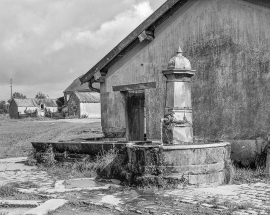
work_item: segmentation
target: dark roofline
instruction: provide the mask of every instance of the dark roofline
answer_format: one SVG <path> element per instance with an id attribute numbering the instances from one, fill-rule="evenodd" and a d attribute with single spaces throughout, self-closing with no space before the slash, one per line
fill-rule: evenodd
<path id="1" fill-rule="evenodd" d="M 41 103 L 47 104 L 46 105 L 46 106 L 51 107 L 58 107 L 57 103 L 55 102 L 58 100 L 54 99 L 45 99 L 29 98 L 22 99 L 20 98 L 12 98 L 12 101 L 10 102 L 14 101 L 14 102 L 18 107 L 38 107 L 39 105 L 38 103 L 38 106 L 34 105 L 37 104 L 36 101 L 41 101 Z M 23 105 L 17 104 L 19 103 L 17 102 L 21 100 L 25 100 L 33 102 L 34 106 L 27 105 Z M 55 104 L 51 105 L 47 105 L 48 103 L 47 103 L 48 101 L 53 102 L 54 100 Z"/>
<path id="2" fill-rule="evenodd" d="M 169 17 L 189 0 L 168 0 L 161 6 L 151 15 L 124 39 L 113 49 L 104 57 L 93 67 L 84 75 L 80 79 L 82 84 L 90 81 L 90 80 L 97 71 L 102 71 L 107 72 L 108 68 L 121 58 L 129 51 L 139 43 L 138 36 L 144 31 L 154 32 L 155 28 L 165 21 Z"/>
<path id="3" fill-rule="evenodd" d="M 73 90 L 64 91 L 63 93 L 72 93 L 76 91 L 77 92 L 94 92 L 90 89 L 86 89 L 84 90 L 77 90 L 73 91 L 75 90 L 71 91 Z"/>
<path id="4" fill-rule="evenodd" d="M 144 31 L 154 32 L 155 28 L 165 21 L 168 18 L 176 11 L 186 3 L 190 0 L 168 0 L 161 6 L 151 15 L 124 39 L 113 49 L 94 66 L 85 74 L 79 78 L 82 84 L 90 81 L 93 77 L 95 73 L 99 71 L 107 73 L 107 70 L 115 63 L 123 57 L 123 56 L 140 42 L 138 36 Z M 270 8 L 269 0 L 242 0 L 248 2 L 265 7 Z M 97 90 L 94 87 L 93 90 Z M 91 87 L 91 83 L 89 86 Z"/>

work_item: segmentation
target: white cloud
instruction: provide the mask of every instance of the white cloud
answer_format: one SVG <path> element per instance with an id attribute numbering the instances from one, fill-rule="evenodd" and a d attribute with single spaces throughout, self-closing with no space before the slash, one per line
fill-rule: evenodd
<path id="1" fill-rule="evenodd" d="M 1 0 L 0 16 L 0 100 L 9 98 L 9 84 L 10 78 L 13 78 L 14 86 L 14 90 L 21 92 L 29 97 L 33 97 L 39 91 L 50 95 L 51 98 L 61 96 L 64 89 L 76 78 L 86 72 L 134 29 L 156 9 L 164 0 L 63 0 L 48 0 L 44 1 L 38 0 Z"/>
<path id="2" fill-rule="evenodd" d="M 97 31 L 93 31 L 85 26 L 81 28 L 74 28 L 68 31 L 63 32 L 60 38 L 54 41 L 50 48 L 46 50 L 46 55 L 54 51 L 58 51 L 68 46 L 79 45 L 86 45 L 97 50 L 111 42 L 115 44 L 125 37 L 129 33 L 135 28 L 153 12 L 153 10 L 150 5 L 148 1 L 142 2 L 134 5 L 132 9 L 125 11 L 115 16 L 112 20 L 102 23 Z"/>
<path id="3" fill-rule="evenodd" d="M 8 39 L 7 39 L 3 42 L 3 46 L 7 51 L 11 51 L 15 49 L 19 46 L 19 44 L 23 42 L 22 35 L 23 34 L 21 34 L 12 36 Z"/>

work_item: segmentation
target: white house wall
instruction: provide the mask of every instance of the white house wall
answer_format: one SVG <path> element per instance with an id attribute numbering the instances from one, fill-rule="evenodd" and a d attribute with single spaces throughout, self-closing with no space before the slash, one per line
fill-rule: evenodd
<path id="1" fill-rule="evenodd" d="M 30 109 L 33 113 L 36 109 L 39 109 L 36 107 L 18 107 L 18 112 L 21 114 L 25 114 L 25 113 L 26 108 L 29 112 Z"/>
<path id="2" fill-rule="evenodd" d="M 58 107 L 46 107 L 46 109 L 52 111 L 50 112 L 54 112 L 53 113 L 58 111 Z"/>
<path id="3" fill-rule="evenodd" d="M 80 103 L 80 117 L 84 116 L 82 115 L 87 115 L 89 119 L 90 118 L 101 118 L 101 108 L 100 103 Z"/>
<path id="4" fill-rule="evenodd" d="M 40 110 L 38 107 L 18 107 L 18 112 L 21 114 L 25 114 L 25 110 L 27 109 L 28 111 L 31 110 L 33 112 L 38 109 L 38 115 L 40 116 L 44 116 L 44 110 L 43 112 L 41 111 Z M 54 113 L 58 111 L 58 107 L 46 107 L 46 109 L 52 111 L 50 112 Z"/>

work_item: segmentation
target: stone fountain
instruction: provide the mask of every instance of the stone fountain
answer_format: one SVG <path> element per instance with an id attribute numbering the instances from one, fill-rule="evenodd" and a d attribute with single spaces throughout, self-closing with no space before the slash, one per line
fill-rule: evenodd
<path id="1" fill-rule="evenodd" d="M 139 144 L 133 143 L 127 144 L 129 162 L 128 164 L 130 171 L 138 181 L 144 181 L 147 179 L 154 183 L 162 178 L 171 181 L 184 182 L 193 185 L 218 185 L 230 183 L 232 175 L 232 170 L 230 157 L 231 151 L 230 143 L 222 142 L 206 144 L 195 144 L 193 133 L 193 127 L 191 93 L 191 78 L 195 75 L 195 71 L 191 70 L 191 65 L 189 60 L 183 56 L 180 46 L 177 54 L 169 61 L 167 69 L 162 72 L 166 79 L 166 106 L 164 110 L 164 117 L 161 121 L 162 125 L 161 131 L 162 135 L 162 144 Z"/>
<path id="2" fill-rule="evenodd" d="M 169 61 L 167 69 L 162 72 L 166 79 L 166 99 L 164 112 L 164 116 L 161 120 L 161 141 L 145 141 L 133 142 L 114 140 L 108 140 L 102 137 L 98 138 L 83 139 L 79 139 L 62 142 L 33 142 L 32 145 L 41 155 L 45 153 L 47 149 L 51 147 L 55 153 L 55 157 L 66 158 L 66 152 L 71 155 L 83 154 L 87 154 L 93 157 L 101 152 L 105 152 L 116 148 L 129 159 L 124 161 L 123 168 L 128 167 L 126 172 L 127 178 L 132 184 L 148 184 L 144 182 L 155 184 L 170 183 L 182 183 L 194 185 L 200 185 L 204 184 L 211 185 L 219 185 L 229 183 L 232 176 L 232 169 L 230 157 L 231 151 L 230 143 L 223 142 L 204 144 L 199 144 L 194 140 L 193 133 L 192 105 L 191 94 L 191 85 L 192 77 L 196 74 L 191 68 L 190 61 L 182 55 L 182 50 L 179 48 L 176 55 Z"/>

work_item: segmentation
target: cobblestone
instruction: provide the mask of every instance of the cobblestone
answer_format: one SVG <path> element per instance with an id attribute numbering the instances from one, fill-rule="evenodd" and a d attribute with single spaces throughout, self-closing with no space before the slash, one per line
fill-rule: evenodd
<path id="1" fill-rule="evenodd" d="M 166 191 L 166 194 L 171 194 L 178 198 L 180 202 L 189 203 L 193 200 L 198 202 L 198 204 L 205 207 L 209 207 L 213 206 L 219 210 L 227 210 L 231 209 L 235 211 L 232 213 L 236 215 L 255 214 L 270 214 L 270 184 L 262 183 L 257 183 L 255 184 L 229 185 L 212 188 L 193 188 L 178 190 L 170 191 Z M 249 207 L 245 209 L 239 209 Z"/>
<path id="2" fill-rule="evenodd" d="M 182 209 L 177 207 L 181 204 L 190 205 L 190 207 L 198 206 L 219 212 L 224 211 L 233 211 L 233 215 L 270 214 L 270 184 L 262 183 L 257 183 L 255 184 L 230 185 L 207 188 L 207 187 L 202 188 L 188 187 L 175 189 L 175 190 L 160 192 L 156 196 L 162 196 L 165 198 L 173 198 L 172 204 L 165 207 L 167 211 L 163 210 L 163 214 L 174 211 L 177 212 Z M 19 191 L 27 193 L 32 193 L 43 194 L 47 193 L 61 195 L 65 195 L 61 193 L 76 191 L 84 193 L 82 190 L 108 189 L 107 185 L 100 187 L 91 186 L 87 189 L 80 187 L 81 188 L 67 189 L 65 186 L 65 181 L 55 181 L 45 171 L 41 171 L 36 168 L 24 168 L 21 163 L 17 167 L 17 162 L 23 160 L 23 158 L 19 158 L 15 159 L 0 160 L 0 164 L 4 163 L 5 168 L 0 169 L 0 186 L 9 183 L 15 182 L 20 184 Z M 129 204 L 134 200 L 138 201 L 138 205 L 139 206 L 133 209 L 139 213 L 138 211 L 157 211 L 159 207 L 153 198 L 150 204 L 143 205 L 139 203 L 144 203 L 147 201 L 138 195 L 130 199 L 129 194 L 125 196 L 121 194 L 118 198 L 120 198 L 119 202 L 127 202 L 124 204 Z M 115 205 L 119 211 L 124 210 L 124 205 Z"/>
<path id="3" fill-rule="evenodd" d="M 38 168 L 26 166 L 22 163 L 26 160 L 26 157 L 20 157 L 22 158 L 6 159 L 1 159 L 0 161 L 0 165 L 4 165 L 6 167 L 1 169 L 0 170 L 0 186 L 2 186 L 9 183 L 18 183 L 20 188 L 25 189 L 32 191 L 31 190 L 29 186 L 37 188 L 51 189 L 54 185 L 54 179 L 50 177 L 47 173 L 47 172 L 36 169 Z"/>

